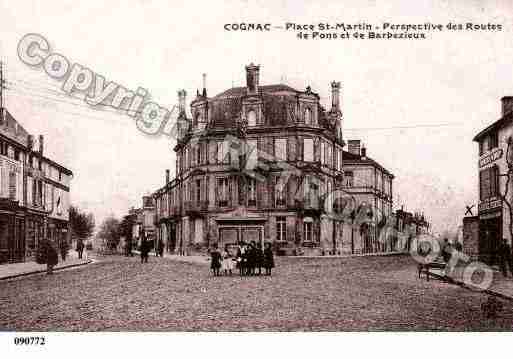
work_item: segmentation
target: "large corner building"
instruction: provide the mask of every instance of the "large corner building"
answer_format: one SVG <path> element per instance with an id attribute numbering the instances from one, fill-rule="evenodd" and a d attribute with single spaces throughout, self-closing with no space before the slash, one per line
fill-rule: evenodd
<path id="1" fill-rule="evenodd" d="M 176 147 L 176 176 L 173 180 L 166 176 L 165 186 L 155 192 L 157 235 L 172 252 L 190 253 L 203 250 L 214 243 L 221 246 L 241 242 L 272 243 L 276 251 L 324 254 L 342 252 L 342 223 L 325 215 L 323 209 L 323 195 L 343 186 L 342 163 L 343 152 L 342 127 L 342 114 L 339 101 L 340 82 L 331 83 L 332 104 L 328 111 L 321 105 L 318 95 L 308 86 L 303 92 L 284 84 L 260 85 L 260 67 L 250 63 L 246 68 L 246 86 L 231 88 L 212 97 L 208 96 L 205 86 L 190 104 L 192 118 L 187 118 L 185 108 L 185 91 L 179 91 L 180 122 L 179 137 Z"/>

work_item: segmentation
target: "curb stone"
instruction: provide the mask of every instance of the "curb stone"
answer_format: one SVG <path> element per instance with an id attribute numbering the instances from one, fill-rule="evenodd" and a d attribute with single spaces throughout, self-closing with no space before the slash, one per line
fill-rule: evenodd
<path id="1" fill-rule="evenodd" d="M 42 269 L 44 270 L 38 270 L 29 272 L 25 272 L 17 274 L 10 275 L 5 277 L 0 277 L 0 281 L 17 278 L 25 276 L 27 276 L 35 274 L 46 273 L 46 269 Z M 78 263 L 60 267 L 56 268 L 53 269 L 54 272 L 57 271 L 81 266 L 90 264 L 94 262 L 92 259 L 88 259 L 87 262 L 82 263 Z"/>
<path id="2" fill-rule="evenodd" d="M 468 286 L 464 283 L 460 281 L 457 281 L 445 275 L 441 275 L 437 273 L 430 271 L 430 275 L 441 280 L 443 280 L 449 283 L 451 283 L 467 289 L 472 290 L 472 288 Z M 513 302 L 513 297 L 488 289 L 480 291 L 481 292 L 486 293 L 486 294 L 494 296 Z"/>

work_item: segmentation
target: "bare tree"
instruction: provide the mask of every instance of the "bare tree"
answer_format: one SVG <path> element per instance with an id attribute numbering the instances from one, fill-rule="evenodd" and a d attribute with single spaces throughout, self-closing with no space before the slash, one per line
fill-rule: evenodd
<path id="1" fill-rule="evenodd" d="M 511 196 L 508 196 L 511 182 L 513 175 L 513 141 L 512 137 L 508 137 L 507 142 L 506 158 L 507 168 L 507 172 L 503 174 L 499 174 L 500 177 L 505 176 L 506 178 L 504 193 L 501 193 L 499 185 L 498 188 L 498 194 L 503 203 L 505 203 L 508 208 L 509 223 L 508 230 L 509 228 L 510 237 L 513 241 L 513 204 L 511 200 Z"/>

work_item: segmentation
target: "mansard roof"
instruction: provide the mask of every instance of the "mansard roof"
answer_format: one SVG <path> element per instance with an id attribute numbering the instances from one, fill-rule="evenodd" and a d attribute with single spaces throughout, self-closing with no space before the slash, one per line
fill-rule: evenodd
<path id="1" fill-rule="evenodd" d="M 262 100 L 263 104 L 263 114 L 266 121 L 266 126 L 283 126 L 289 123 L 295 122 L 295 107 L 298 103 L 298 99 L 297 95 L 305 93 L 295 89 L 285 84 L 274 84 L 259 87 L 259 96 Z M 217 129 L 236 128 L 236 119 L 240 116 L 242 109 L 242 102 L 247 93 L 247 87 L 233 87 L 209 99 L 209 105 L 211 113 L 211 128 Z M 324 125 L 325 110 L 319 105 L 319 122 Z M 318 96 L 312 92 L 306 93 Z"/>
<path id="2" fill-rule="evenodd" d="M 285 84 L 273 84 L 269 85 L 259 86 L 259 94 L 269 93 L 284 92 L 289 92 L 293 94 L 298 94 L 302 92 L 295 89 Z M 215 96 L 213 99 L 225 98 L 230 97 L 244 97 L 247 93 L 247 87 L 233 87 Z"/>

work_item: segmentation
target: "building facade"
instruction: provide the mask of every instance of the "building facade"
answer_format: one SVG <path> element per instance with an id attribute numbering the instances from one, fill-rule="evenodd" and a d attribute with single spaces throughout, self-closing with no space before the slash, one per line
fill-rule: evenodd
<path id="1" fill-rule="evenodd" d="M 132 245 L 140 248 L 142 238 L 148 241 L 154 241 L 157 239 L 156 234 L 156 209 L 154 199 L 151 195 L 142 196 L 142 207 L 138 208 L 130 208 L 128 215 L 130 216 L 133 223 L 132 230 Z"/>
<path id="2" fill-rule="evenodd" d="M 478 133 L 473 140 L 479 144 L 479 157 L 477 162 L 479 177 L 478 230 L 479 235 L 478 242 L 479 259 L 489 264 L 497 264 L 497 251 L 501 238 L 505 238 L 511 246 L 512 241 L 510 216 L 512 212 L 508 203 L 512 205 L 513 197 L 512 182 L 513 146 L 512 142 L 513 134 L 513 97 L 509 96 L 501 98 L 501 117 L 496 121 Z"/>
<path id="3" fill-rule="evenodd" d="M 69 240 L 69 196 L 72 173 L 69 169 L 44 156 L 44 136 L 39 136 L 37 140 L 22 127 L 4 107 L 0 114 L 0 263 L 11 262 L 19 262 L 33 258 L 39 243 L 43 238 L 47 238 L 57 244 L 61 241 Z"/>
<path id="4" fill-rule="evenodd" d="M 339 101 L 340 83 L 334 81 L 331 85 L 332 102 L 329 111 L 322 107 L 318 95 L 308 86 L 303 92 L 283 84 L 260 86 L 260 67 L 250 64 L 246 69 L 246 86 L 231 88 L 213 97 L 208 97 L 205 84 L 202 92 L 198 91 L 190 106 L 192 118 L 185 116 L 185 91 L 179 91 L 179 136 L 176 147 L 176 172 L 174 180 L 166 176 L 165 185 L 154 193 L 156 209 L 157 237 L 163 239 L 169 251 L 183 253 L 201 251 L 215 243 L 221 246 L 242 242 L 271 243 L 277 251 L 313 254 L 340 253 L 343 247 L 342 222 L 327 215 L 325 209 L 327 193 L 342 188 L 343 173 L 342 156 L 344 143 L 342 137 L 342 114 Z"/>
<path id="5" fill-rule="evenodd" d="M 348 140 L 348 151 L 343 151 L 343 169 L 344 173 L 343 188 L 346 193 L 354 199 L 356 212 L 365 211 L 363 220 L 359 220 L 357 224 L 350 220 L 344 221 L 344 243 L 349 245 L 344 248 L 343 252 L 348 254 L 379 253 L 393 250 L 384 241 L 380 240 L 380 233 L 392 214 L 393 198 L 393 174 L 367 155 L 367 149 L 361 146 L 360 140 Z"/>

